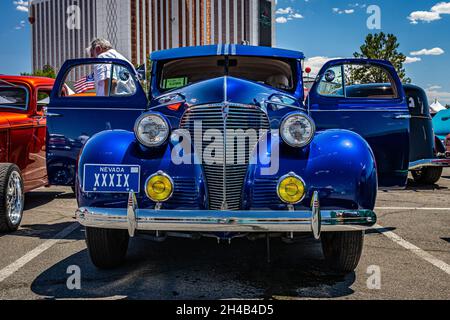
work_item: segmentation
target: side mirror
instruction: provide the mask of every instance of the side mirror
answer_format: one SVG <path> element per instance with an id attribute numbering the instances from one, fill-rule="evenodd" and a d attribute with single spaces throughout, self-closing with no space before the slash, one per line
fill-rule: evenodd
<path id="1" fill-rule="evenodd" d="M 138 77 L 140 81 L 144 81 L 148 79 L 146 79 L 147 69 L 145 64 L 144 64 L 140 66 L 139 66 L 136 71 L 137 71 Z"/>
<path id="2" fill-rule="evenodd" d="M 333 82 L 335 80 L 336 76 L 335 72 L 332 70 L 327 70 L 325 74 L 325 80 L 328 82 Z"/>

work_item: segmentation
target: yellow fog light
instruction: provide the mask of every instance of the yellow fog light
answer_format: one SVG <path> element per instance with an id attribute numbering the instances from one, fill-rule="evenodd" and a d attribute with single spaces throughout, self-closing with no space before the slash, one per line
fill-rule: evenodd
<path id="1" fill-rule="evenodd" d="M 170 199 L 173 193 L 174 187 L 173 180 L 166 174 L 162 172 L 158 172 L 149 178 L 146 183 L 146 194 L 152 201 L 157 202 L 164 202 Z"/>
<path id="2" fill-rule="evenodd" d="M 280 179 L 277 188 L 277 192 L 280 199 L 284 202 L 290 204 L 297 204 L 303 200 L 306 194 L 306 189 L 304 181 L 298 176 L 293 173 L 290 173 Z"/>

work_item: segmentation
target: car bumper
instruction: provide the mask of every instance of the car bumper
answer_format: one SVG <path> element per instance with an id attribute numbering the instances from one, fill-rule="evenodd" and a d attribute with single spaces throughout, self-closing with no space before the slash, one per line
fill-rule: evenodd
<path id="1" fill-rule="evenodd" d="M 446 154 L 446 158 L 426 159 L 424 159 L 412 162 L 409 165 L 409 170 L 419 170 L 424 167 L 450 167 L 450 157 L 449 159 L 450 154 Z"/>
<path id="2" fill-rule="evenodd" d="M 317 192 L 315 192 L 310 210 L 300 211 L 224 211 L 194 210 L 190 211 L 137 209 L 135 194 L 130 194 L 127 208 L 79 208 L 76 213 L 77 220 L 84 226 L 91 227 L 113 229 L 123 229 L 129 231 L 130 236 L 134 236 L 136 231 L 173 231 L 196 232 L 242 232 L 247 233 L 264 232 L 311 232 L 318 240 L 321 232 L 340 231 L 353 231 L 370 229 L 376 222 L 377 218 L 375 213 L 371 210 L 321 210 Z"/>

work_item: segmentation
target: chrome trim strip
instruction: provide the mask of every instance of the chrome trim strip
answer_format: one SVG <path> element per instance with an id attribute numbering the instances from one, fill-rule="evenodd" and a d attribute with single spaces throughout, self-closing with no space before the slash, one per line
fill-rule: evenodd
<path id="1" fill-rule="evenodd" d="M 309 111 L 314 112 L 345 112 L 349 111 L 354 112 L 384 112 L 403 113 L 407 113 L 406 111 L 402 110 L 395 110 L 377 109 L 366 110 L 360 109 L 362 110 L 348 109 L 342 109 L 324 110 L 316 110 L 312 109 Z"/>
<path id="2" fill-rule="evenodd" d="M 319 195 L 318 191 L 314 191 L 311 205 L 312 211 L 312 215 L 311 228 L 315 239 L 318 240 L 320 239 L 321 229 L 321 225 L 322 217 L 320 209 Z"/>
<path id="3" fill-rule="evenodd" d="M 278 106 L 291 108 L 301 110 L 305 112 L 307 111 L 306 109 L 299 106 L 292 105 L 286 104 L 279 102 L 275 102 L 268 100 L 261 100 L 263 101 L 259 102 L 267 108 L 267 105 L 272 104 Z"/>
<path id="4" fill-rule="evenodd" d="M 424 167 L 450 167 L 450 159 L 421 159 L 423 160 L 419 160 L 412 162 L 410 162 L 409 166 L 409 170 L 416 170 L 420 169 Z"/>
<path id="5" fill-rule="evenodd" d="M 211 211 L 203 210 L 187 211 L 149 210 L 136 209 L 136 230 L 147 231 L 181 231 L 204 232 L 311 232 L 312 216 L 312 211 Z M 370 210 L 325 210 L 320 212 L 321 217 L 320 222 L 322 232 L 339 231 L 366 230 L 371 228 L 376 222 L 376 214 Z M 79 208 L 76 213 L 76 217 L 80 224 L 91 227 L 127 230 L 129 225 L 127 217 L 127 209 L 93 208 Z"/>
<path id="6" fill-rule="evenodd" d="M 76 212 L 76 219 L 83 225 L 89 227 L 129 230 L 130 237 L 134 235 L 136 230 L 149 231 L 180 231 L 203 232 L 312 232 L 316 238 L 320 237 L 320 231 L 342 231 L 365 230 L 375 225 L 377 218 L 375 213 L 371 210 L 320 210 L 319 196 L 317 190 L 313 196 L 310 210 L 296 211 L 230 211 L 208 210 L 164 210 L 138 209 L 135 194 L 130 192 L 127 208 L 97 208 L 81 207 Z"/>
<path id="7" fill-rule="evenodd" d="M 112 111 L 110 110 L 125 111 L 146 111 L 146 109 L 140 108 L 91 108 L 93 107 L 87 108 L 77 108 L 63 107 L 59 107 L 57 108 L 48 108 L 47 107 L 48 111 L 53 110 L 105 110 Z"/>
<path id="8" fill-rule="evenodd" d="M 128 232 L 130 237 L 134 237 L 136 229 L 137 229 L 137 218 L 136 216 L 137 202 L 135 194 L 130 192 L 128 201 L 127 212 Z"/>

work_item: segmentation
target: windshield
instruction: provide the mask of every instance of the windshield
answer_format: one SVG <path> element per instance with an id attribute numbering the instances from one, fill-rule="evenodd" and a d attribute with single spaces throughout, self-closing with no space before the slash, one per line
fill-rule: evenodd
<path id="1" fill-rule="evenodd" d="M 0 108 L 11 108 L 23 110 L 27 110 L 28 100 L 28 93 L 26 88 L 20 87 L 4 86 L 0 86 Z"/>
<path id="2" fill-rule="evenodd" d="M 258 57 L 235 56 L 231 57 L 217 56 L 212 57 L 200 57 L 174 60 L 164 63 L 160 73 L 159 90 L 164 91 L 179 88 L 193 83 L 214 78 L 221 77 L 226 75 L 238 78 L 245 79 L 271 86 L 275 88 L 290 91 L 295 91 L 295 60 L 281 59 Z"/>

